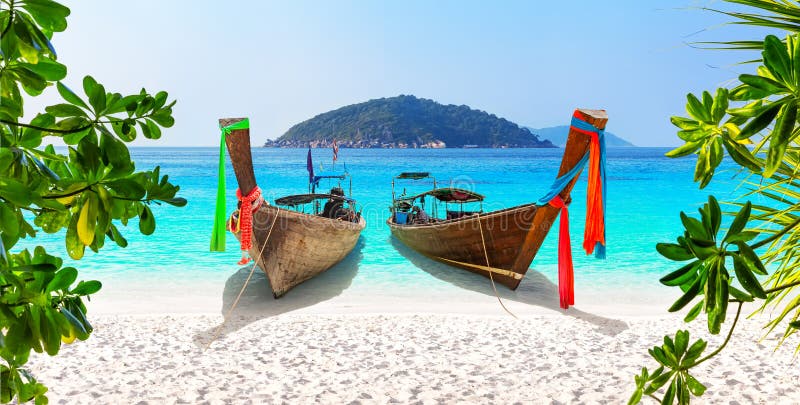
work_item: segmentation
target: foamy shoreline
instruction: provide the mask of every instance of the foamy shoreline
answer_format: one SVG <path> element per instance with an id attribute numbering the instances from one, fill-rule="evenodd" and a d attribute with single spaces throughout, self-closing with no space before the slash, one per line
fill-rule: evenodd
<path id="1" fill-rule="evenodd" d="M 392 314 L 388 315 L 350 314 L 333 315 L 289 313 L 266 317 L 233 315 L 209 349 L 203 350 L 224 317 L 210 314 L 146 315 L 94 315 L 95 332 L 88 341 L 65 346 L 59 357 L 36 356 L 31 362 L 31 371 L 51 389 L 49 397 L 57 403 L 306 403 L 314 401 L 324 403 L 617 403 L 626 401 L 633 386 L 633 375 L 644 365 L 652 365 L 646 349 L 660 342 L 662 335 L 686 326 L 676 317 L 581 317 L 568 314 L 533 315 L 515 319 L 505 315 Z M 774 340 L 758 343 L 761 321 L 745 321 L 722 356 L 706 363 L 697 374 L 709 389 L 702 402 L 777 403 L 798 403 L 800 395 L 795 389 L 800 370 L 792 360 L 793 341 L 773 354 Z M 702 321 L 689 326 L 693 335 L 706 337 Z M 710 349 L 723 339 L 719 336 L 710 338 Z"/>

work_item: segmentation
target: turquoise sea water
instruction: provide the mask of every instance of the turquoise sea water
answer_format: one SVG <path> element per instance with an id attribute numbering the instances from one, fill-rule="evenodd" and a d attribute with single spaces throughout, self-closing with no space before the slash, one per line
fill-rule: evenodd
<path id="1" fill-rule="evenodd" d="M 345 163 L 353 178 L 353 195 L 362 206 L 367 225 L 360 244 L 349 259 L 346 289 L 391 293 L 400 290 L 422 291 L 439 284 L 434 274 L 424 271 L 426 261 L 405 250 L 393 240 L 385 223 L 391 199 L 391 177 L 402 171 L 430 171 L 440 184 L 454 183 L 487 196 L 484 209 L 491 210 L 534 201 L 549 188 L 560 162 L 562 149 L 492 149 L 384 150 L 340 149 L 338 165 Z M 653 250 L 656 242 L 673 240 L 680 230 L 679 210 L 694 213 L 710 191 L 722 199 L 733 197 L 724 185 L 732 183 L 733 170 L 722 170 L 709 190 L 699 191 L 692 181 L 694 159 L 668 159 L 663 156 L 666 148 L 613 148 L 608 150 L 607 261 L 585 256 L 580 249 L 585 215 L 586 173 L 575 187 L 570 213 L 577 290 L 627 290 L 658 286 L 656 279 L 674 267 Z M 181 186 L 180 195 L 190 201 L 186 207 L 159 206 L 154 209 L 157 220 L 156 233 L 149 237 L 140 236 L 134 222 L 130 231 L 123 232 L 130 242 L 128 249 L 120 249 L 109 242 L 99 255 L 88 251 L 81 263 L 82 277 L 100 279 L 115 292 L 136 284 L 138 293 L 155 296 L 170 291 L 206 290 L 221 286 L 240 267 L 235 264 L 240 256 L 236 240 L 229 234 L 227 252 L 209 253 L 209 239 L 215 202 L 218 150 L 214 148 L 133 148 L 132 156 L 140 170 L 160 165 L 173 182 Z M 285 195 L 307 191 L 306 149 L 257 149 L 252 150 L 257 181 L 269 200 Z M 557 226 L 547 238 L 531 267 L 554 283 L 557 279 Z M 45 235 L 45 243 L 48 249 L 64 254 L 63 235 Z M 330 167 L 331 150 L 314 148 L 312 154 L 318 172 L 320 163 Z M 235 207 L 236 182 L 228 162 L 228 212 Z M 484 279 L 467 273 L 472 282 L 482 283 Z"/>

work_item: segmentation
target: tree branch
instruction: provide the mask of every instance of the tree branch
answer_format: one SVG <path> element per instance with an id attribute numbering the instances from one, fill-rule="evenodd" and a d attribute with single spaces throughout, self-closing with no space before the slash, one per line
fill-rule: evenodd
<path id="1" fill-rule="evenodd" d="M 663 401 L 655 396 L 656 395 L 650 394 L 645 394 L 655 400 L 659 403 L 662 403 Z"/>
<path id="2" fill-rule="evenodd" d="M 729 341 L 731 337 L 739 318 L 742 308 L 743 302 L 739 302 L 738 305 L 736 315 L 726 338 L 720 347 L 710 354 L 706 356 L 694 363 L 691 367 L 693 368 L 707 360 L 713 357 L 723 350 Z"/>
<path id="3" fill-rule="evenodd" d="M 92 128 L 93 124 L 69 130 L 65 130 L 52 128 L 46 128 L 33 125 L 16 122 L 3 119 L 0 119 L 0 123 L 2 123 L 14 126 L 21 127 L 38 130 L 45 132 L 57 133 L 62 134 L 70 134 L 80 132 L 87 129 Z"/>
<path id="4" fill-rule="evenodd" d="M 800 216 L 797 219 L 782 229 L 782 230 L 771 236 L 750 246 L 754 250 L 759 248 L 781 237 L 795 227 L 800 224 Z"/>
<path id="5" fill-rule="evenodd" d="M 74 195 L 79 194 L 91 188 L 91 187 L 96 184 L 91 184 L 86 186 L 82 188 L 66 194 L 60 195 L 52 195 L 44 196 L 41 198 L 46 199 L 55 199 L 73 196 Z"/>
<path id="6" fill-rule="evenodd" d="M 771 293 L 779 291 L 800 285 L 800 280 L 784 285 L 765 290 L 764 292 L 768 294 Z"/>

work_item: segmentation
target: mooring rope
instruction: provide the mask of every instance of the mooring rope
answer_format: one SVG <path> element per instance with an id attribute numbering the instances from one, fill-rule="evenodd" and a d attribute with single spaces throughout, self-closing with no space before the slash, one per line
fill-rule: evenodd
<path id="1" fill-rule="evenodd" d="M 491 283 L 493 289 L 496 297 L 502 308 L 510 315 L 516 319 L 519 318 L 507 308 L 502 301 L 500 297 L 493 278 L 493 272 L 489 271 L 489 276 Z M 486 248 L 484 236 L 480 219 L 480 212 L 476 216 L 479 227 L 483 250 L 486 262 L 487 267 L 492 268 L 489 261 L 487 248 Z"/>
<path id="2" fill-rule="evenodd" d="M 210 346 L 218 337 L 222 329 L 227 323 L 230 316 L 238 305 L 239 301 L 252 277 L 257 266 L 257 260 L 254 260 L 250 272 L 232 305 L 229 309 L 222 322 L 216 329 L 211 339 L 206 346 L 203 351 L 206 351 Z M 277 209 L 275 215 L 264 242 L 257 256 L 260 258 L 269 240 L 275 223 L 280 213 Z"/>

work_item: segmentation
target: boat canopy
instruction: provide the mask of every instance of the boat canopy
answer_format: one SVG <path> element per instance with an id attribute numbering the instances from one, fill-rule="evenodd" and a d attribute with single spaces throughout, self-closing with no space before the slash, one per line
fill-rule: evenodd
<path id="1" fill-rule="evenodd" d="M 401 197 L 396 200 L 399 201 L 412 201 L 425 196 L 430 195 L 440 201 L 447 202 L 466 203 L 484 201 L 484 196 L 468 190 L 447 187 L 445 188 L 439 188 L 416 195 L 407 197 Z"/>
<path id="2" fill-rule="evenodd" d="M 404 172 L 395 177 L 398 179 L 408 179 L 417 180 L 425 178 L 430 177 L 430 173 L 428 172 Z"/>
<path id="3" fill-rule="evenodd" d="M 325 173 L 321 173 L 313 176 L 313 180 L 312 182 L 316 185 L 318 185 L 319 181 L 323 179 L 335 179 L 344 180 L 348 175 L 348 173 L 340 173 L 329 172 Z"/>
<path id="4" fill-rule="evenodd" d="M 275 200 L 275 204 L 283 206 L 290 206 L 292 207 L 310 203 L 316 200 L 325 199 L 330 199 L 341 200 L 352 204 L 355 202 L 353 199 L 342 196 L 330 194 L 301 194 L 297 195 L 292 195 L 279 198 Z"/>

